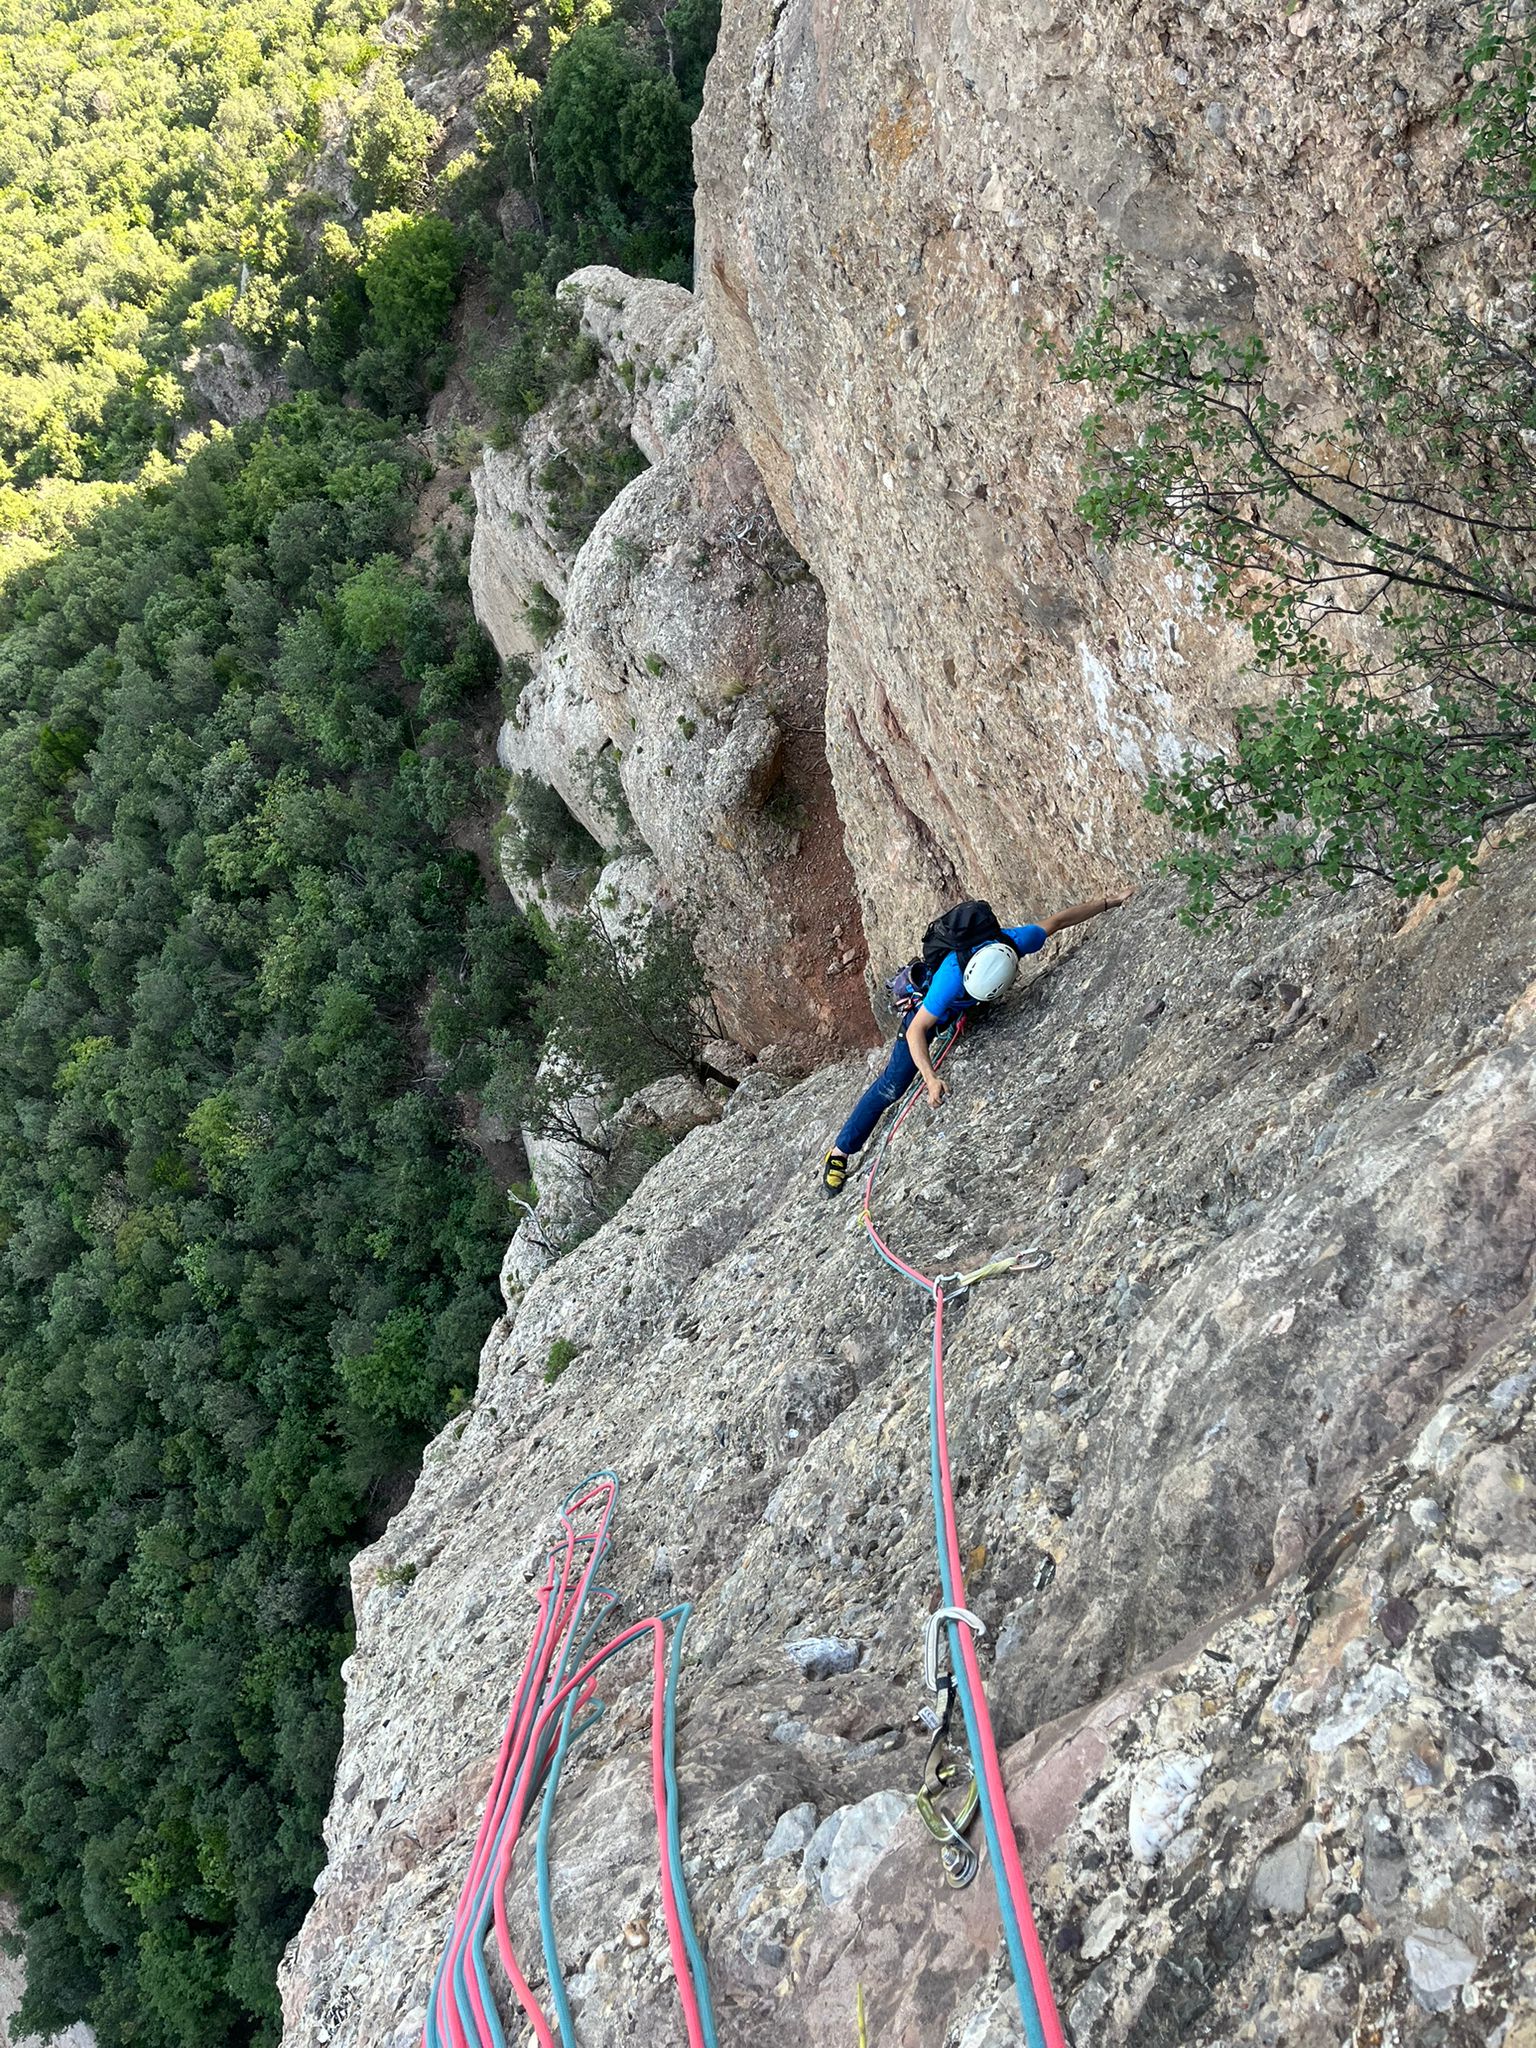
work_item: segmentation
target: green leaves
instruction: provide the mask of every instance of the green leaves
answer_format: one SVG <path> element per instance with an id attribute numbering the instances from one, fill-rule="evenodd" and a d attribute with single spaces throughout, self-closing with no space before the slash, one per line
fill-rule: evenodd
<path id="1" fill-rule="evenodd" d="M 493 1183 L 459 1136 L 450 1088 L 484 1081 L 493 1034 L 524 1038 L 539 961 L 520 919 L 484 902 L 473 861 L 451 842 L 466 793 L 448 704 L 482 716 L 498 683 L 460 584 L 428 592 L 390 545 L 400 528 L 407 460 L 380 422 L 309 398 L 198 452 L 153 495 L 109 512 L 82 541 L 22 578 L 0 630 L 0 825 L 15 943 L 0 965 L 0 1582 L 28 1586 L 31 1605 L 0 1637 L 0 1875 L 30 1922 L 31 2016 L 50 2026 L 89 2012 L 104 2048 L 277 2039 L 273 1960 L 306 1904 L 340 1724 L 335 1670 L 347 1644 L 347 1568 L 377 1491 L 399 1484 L 456 1388 L 471 1383 L 507 1227 Z"/>
<path id="2" fill-rule="evenodd" d="M 1085 422 L 1082 515 L 1100 545 L 1151 545 L 1192 571 L 1208 608 L 1247 627 L 1256 669 L 1279 700 L 1239 714 L 1236 745 L 1153 781 L 1146 802 L 1188 840 L 1168 863 L 1188 884 L 1187 916 L 1200 922 L 1229 902 L 1254 901 L 1275 912 L 1309 881 L 1341 889 L 1369 874 L 1410 896 L 1472 865 L 1489 823 L 1536 795 L 1536 595 L 1528 542 L 1536 530 L 1536 362 L 1521 338 L 1490 331 L 1401 281 L 1379 306 L 1380 339 L 1357 349 L 1337 322 L 1334 365 L 1348 392 L 1350 410 L 1327 435 L 1306 433 L 1286 409 L 1262 337 L 1146 328 L 1138 310 L 1106 298 L 1060 371 L 1113 401 Z"/>
<path id="3" fill-rule="evenodd" d="M 440 339 L 453 307 L 464 252 L 456 229 L 440 216 L 395 212 L 371 217 L 359 272 L 373 317 L 378 346 L 406 372 L 413 371 Z"/>
<path id="4" fill-rule="evenodd" d="M 1483 13 L 1479 37 L 1464 58 L 1464 67 L 1472 81 L 1456 112 L 1467 133 L 1469 158 L 1486 166 L 1485 191 L 1505 203 L 1523 208 L 1536 201 L 1536 133 L 1533 129 L 1533 111 L 1536 107 L 1536 42 L 1527 29 L 1525 15 L 1503 0 L 1490 0 Z"/>

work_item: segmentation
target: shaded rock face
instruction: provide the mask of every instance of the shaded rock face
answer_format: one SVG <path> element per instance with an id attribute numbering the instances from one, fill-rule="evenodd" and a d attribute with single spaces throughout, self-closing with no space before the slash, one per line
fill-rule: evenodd
<path id="1" fill-rule="evenodd" d="M 700 953 L 730 1034 L 751 1049 L 788 1041 L 805 1057 L 869 1040 L 870 1022 L 861 974 L 865 949 L 822 739 L 825 625 L 820 591 L 781 532 L 752 463 L 734 432 L 693 300 L 680 288 L 593 266 L 561 284 L 603 356 L 598 377 L 530 422 L 519 452 L 486 455 L 475 475 L 477 514 L 470 575 L 477 612 L 505 658 L 536 652 L 525 605 L 536 583 L 558 600 L 564 614 L 500 738 L 502 765 L 550 783 L 585 828 L 607 848 L 638 837 L 653 858 L 660 902 L 689 907 L 700 921 Z M 542 477 L 570 432 L 575 409 L 628 432 L 652 466 L 619 494 L 578 549 L 561 536 Z"/>
<path id="2" fill-rule="evenodd" d="M 1047 1954 L 1077 2041 L 1115 2048 L 1227 2043 L 1524 2043 L 1536 2023 L 1528 1928 L 1536 1746 L 1536 1364 L 1529 1314 L 1536 1237 L 1536 844 L 1503 850 L 1484 881 L 1412 919 L 1368 891 L 1207 941 L 1187 935 L 1158 891 L 1056 943 L 1011 1003 L 960 1041 L 944 1108 L 918 1111 L 892 1150 L 875 1206 L 892 1244 L 931 1272 L 1024 1244 L 1050 1253 L 1047 1267 L 981 1284 L 948 1314 L 951 1441 L 970 1601 L 988 1628 L 981 1655 Z M 821 1196 L 816 1161 L 865 1072 L 852 1062 L 777 1094 L 761 1074 L 716 1126 L 683 1140 L 612 1223 L 535 1282 L 487 1342 L 476 1405 L 431 1447 L 415 1496 L 353 1572 L 359 1624 L 325 1874 L 282 1976 L 289 2047 L 407 2048 L 420 2018 L 526 1642 L 552 1505 L 591 1468 L 613 1464 L 625 1486 L 610 1575 L 635 1613 L 692 1600 L 679 1741 L 686 1861 L 724 2038 L 748 2048 L 850 2041 L 859 1986 L 881 2048 L 997 2048 L 1016 2039 L 988 1879 L 954 1894 L 910 1805 L 926 1752 L 919 1644 L 937 1590 L 928 1484 L 924 1300 L 873 1257 L 852 1199 Z M 647 1670 L 633 1670 L 569 1774 L 555 1823 L 556 1914 L 583 2044 L 674 2039 L 648 1800 Z M 530 1872 L 518 1867 L 510 1913 L 522 1956 L 537 1958 Z M 585 1347 L 551 1387 L 542 1371 L 557 1338 Z"/>
<path id="3" fill-rule="evenodd" d="M 1446 168 L 1462 146 L 1443 116 L 1473 24 L 1470 11 L 1364 0 L 1294 9 L 1030 0 L 1024 5 L 733 0 L 697 138 L 700 294 L 741 432 L 786 532 L 816 573 L 828 603 L 828 747 L 873 953 L 898 955 L 906 931 L 961 894 L 1029 896 L 1050 906 L 1109 884 L 1159 846 L 1139 802 L 1149 773 L 1228 737 L 1246 641 L 1203 622 L 1190 581 L 1151 558 L 1097 556 L 1075 511 L 1082 392 L 1059 384 L 1036 336 L 1071 334 L 1098 301 L 1106 258 L 1120 261 L 1122 286 L 1179 325 L 1255 321 L 1322 407 L 1334 402 L 1327 338 L 1303 309 L 1374 278 L 1371 246 L 1388 228 L 1431 257 L 1477 244 L 1475 189 Z"/>

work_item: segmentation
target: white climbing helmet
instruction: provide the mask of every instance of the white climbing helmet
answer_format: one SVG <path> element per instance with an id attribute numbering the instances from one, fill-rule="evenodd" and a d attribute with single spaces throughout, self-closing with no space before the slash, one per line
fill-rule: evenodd
<path id="1" fill-rule="evenodd" d="M 989 1001 L 1004 995 L 1012 985 L 1017 973 L 1018 957 L 1011 945 L 997 940 L 979 947 L 966 964 L 963 973 L 963 985 L 968 996 L 978 1001 Z"/>

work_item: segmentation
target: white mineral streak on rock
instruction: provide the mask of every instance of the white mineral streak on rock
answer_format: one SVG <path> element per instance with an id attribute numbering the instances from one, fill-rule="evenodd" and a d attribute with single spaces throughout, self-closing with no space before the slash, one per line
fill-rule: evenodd
<path id="1" fill-rule="evenodd" d="M 1411 1689 L 1401 1672 L 1385 1666 L 1375 1666 L 1355 1685 L 1346 1692 L 1336 1711 L 1318 1725 L 1309 1741 L 1313 1754 L 1328 1755 L 1366 1731 L 1386 1709 L 1406 1699 Z"/>
<path id="2" fill-rule="evenodd" d="M 1141 1862 L 1155 1863 L 1182 1829 L 1193 1807 L 1201 1781 L 1209 1767 L 1210 1758 L 1181 1752 L 1149 1761 L 1137 1775 L 1132 1785 L 1128 1821 L 1129 1841 L 1133 1853 Z"/>

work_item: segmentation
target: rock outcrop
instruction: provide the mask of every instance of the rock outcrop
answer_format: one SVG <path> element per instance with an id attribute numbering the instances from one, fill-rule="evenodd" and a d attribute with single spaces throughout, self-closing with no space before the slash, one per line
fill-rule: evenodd
<path id="1" fill-rule="evenodd" d="M 1239 677 L 1245 642 L 1202 619 L 1195 587 L 1160 560 L 1098 556 L 1076 511 L 1083 392 L 1061 385 L 1039 341 L 1075 332 L 1099 299 L 1106 259 L 1121 263 L 1120 286 L 1182 326 L 1254 321 L 1318 407 L 1334 405 L 1329 336 L 1308 309 L 1331 303 L 1370 313 L 1377 241 L 1391 237 L 1443 275 L 1482 260 L 1475 174 L 1453 168 L 1464 146 L 1445 116 L 1476 21 L 1471 10 L 1350 0 L 1336 7 L 1030 0 L 1025 5 L 741 0 L 728 8 L 697 140 L 700 294 L 740 431 L 786 533 L 814 571 L 828 602 L 828 750 L 873 954 L 888 957 L 939 902 L 975 892 L 1052 908 L 1134 871 L 1158 841 L 1139 803 L 1149 772 L 1230 736 L 1229 710 L 1255 690 Z"/>
<path id="2" fill-rule="evenodd" d="M 597 375 L 531 420 L 517 451 L 487 453 L 474 475 L 477 515 L 470 574 L 477 611 L 504 657 L 538 660 L 499 743 L 503 765 L 553 786 L 573 815 L 606 848 L 640 842 L 653 858 L 660 899 L 697 917 L 700 953 L 731 1034 L 749 1049 L 792 1041 L 805 1059 L 869 1039 L 870 1022 L 861 972 L 865 950 L 823 744 L 825 622 L 819 590 L 781 532 L 752 463 L 735 434 L 696 306 L 680 288 L 594 266 L 561 284 L 601 357 Z M 629 435 L 651 465 L 620 492 L 578 546 L 550 481 L 573 432 Z M 559 626 L 540 653 L 528 601 L 554 621 L 540 589 L 560 608 Z"/>
<path id="3" fill-rule="evenodd" d="M 725 1087 L 709 1089 L 691 1075 L 670 1075 L 638 1091 L 607 1115 L 599 1092 L 577 1072 L 562 1072 L 558 1054 L 548 1054 L 540 1069 L 541 1076 L 559 1079 L 567 1112 L 563 1136 L 521 1130 L 520 1141 L 535 1191 L 534 1204 L 525 1203 L 499 1273 L 504 1297 L 510 1302 L 582 1232 L 589 1232 L 598 1217 L 612 1208 L 604 1166 L 617 1163 L 626 1146 L 647 1138 L 672 1142 L 721 1114 Z M 645 951 L 649 935 L 649 916 L 658 895 L 654 864 L 648 857 L 627 855 L 604 867 L 591 899 L 594 912 L 617 947 L 632 957 Z M 721 1049 L 731 1068 L 744 1073 L 748 1064 L 737 1048 Z M 600 1156 L 591 1147 L 593 1141 L 605 1149 Z"/>
<path id="4" fill-rule="evenodd" d="M 984 1666 L 1051 1968 L 1078 2041 L 1113 2048 L 1192 2044 L 1528 2044 L 1536 2030 L 1527 1871 L 1536 1833 L 1536 1358 L 1529 1324 L 1536 1228 L 1536 843 L 1502 850 L 1484 880 L 1412 916 L 1370 891 L 1199 940 L 1155 890 L 1063 943 L 1006 1010 L 961 1042 L 943 1110 L 919 1113 L 893 1150 L 877 1204 L 891 1239 L 929 1271 L 1028 1243 L 1052 1261 L 962 1296 L 950 1316 L 951 1432 L 971 1600 L 987 1627 Z M 758 1075 L 707 1135 L 685 1139 L 612 1223 L 535 1283 L 487 1343 L 476 1404 L 431 1447 L 415 1496 L 353 1573 L 359 1623 L 325 1873 L 283 1975 L 287 2048 L 403 2048 L 414 2039 L 526 1639 L 550 1507 L 590 1468 L 613 1464 L 626 1484 L 611 1574 L 634 1610 L 693 1600 L 680 1733 L 685 1858 L 723 2029 L 736 2048 L 797 2048 L 853 2038 L 857 1987 L 881 2048 L 998 2048 L 1017 2039 L 987 1883 L 949 1893 L 909 1802 L 922 1768 L 919 1638 L 936 1593 L 927 1482 L 924 1301 L 868 1251 L 854 1200 L 829 1206 L 814 1179 L 819 1146 L 863 1076 L 851 1063 L 780 1093 Z M 645 1672 L 634 1671 L 569 1774 L 556 1825 L 556 1913 L 584 2044 L 674 2038 L 646 1799 Z M 526 1872 L 511 1907 L 523 1953 L 538 1954 Z M 543 1371 L 558 1341 L 580 1348 L 552 1385 Z"/>

